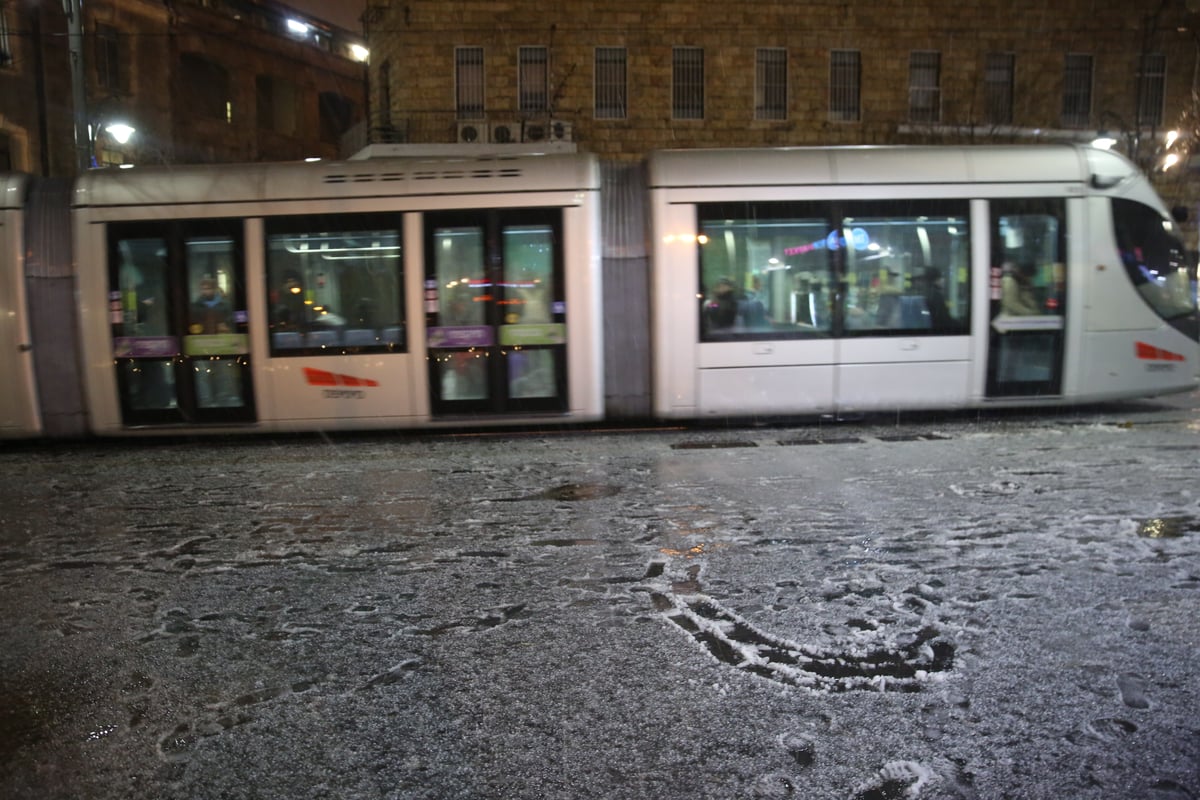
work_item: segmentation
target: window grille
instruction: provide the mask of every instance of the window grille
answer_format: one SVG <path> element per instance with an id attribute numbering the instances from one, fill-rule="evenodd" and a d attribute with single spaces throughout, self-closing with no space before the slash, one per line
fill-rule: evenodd
<path id="1" fill-rule="evenodd" d="M 1145 54 L 1141 57 L 1138 75 L 1138 126 L 1160 126 L 1163 120 L 1166 56 L 1162 54 Z"/>
<path id="2" fill-rule="evenodd" d="M 672 95 L 673 101 L 673 119 L 704 119 L 704 53 L 702 48 L 694 47 L 674 47 L 673 53 Z"/>
<path id="3" fill-rule="evenodd" d="M 833 50 L 830 54 L 830 119 L 834 121 L 843 121 L 852 122 L 860 120 L 861 53 L 856 50 Z"/>
<path id="4" fill-rule="evenodd" d="M 783 48 L 757 48 L 756 55 L 755 95 L 755 119 L 780 120 L 786 119 L 788 102 L 787 83 L 787 50 Z"/>
<path id="5" fill-rule="evenodd" d="M 940 53 L 935 51 L 915 51 L 910 54 L 909 79 L 909 117 L 912 122 L 935 123 L 940 121 Z"/>
<path id="6" fill-rule="evenodd" d="M 986 122 L 995 125 L 1007 125 L 1013 123 L 1013 90 L 1015 55 L 1008 53 L 990 53 L 986 55 L 985 70 L 985 106 Z"/>
<path id="7" fill-rule="evenodd" d="M 627 115 L 627 56 L 625 47 L 597 47 L 595 51 L 594 106 L 596 119 L 624 119 Z"/>
<path id="8" fill-rule="evenodd" d="M 518 72 L 519 90 L 519 111 L 526 114 L 546 113 L 549 109 L 548 92 L 548 51 L 546 47 L 538 46 L 519 47 L 519 68 Z"/>
<path id="9" fill-rule="evenodd" d="M 484 117 L 484 53 L 482 47 L 455 47 L 456 112 L 459 119 L 478 119 Z"/>
<path id="10" fill-rule="evenodd" d="M 1062 123 L 1064 127 L 1073 128 L 1088 127 L 1091 116 L 1093 72 L 1093 56 L 1086 54 L 1067 54 L 1065 58 L 1064 71 L 1062 109 Z"/>

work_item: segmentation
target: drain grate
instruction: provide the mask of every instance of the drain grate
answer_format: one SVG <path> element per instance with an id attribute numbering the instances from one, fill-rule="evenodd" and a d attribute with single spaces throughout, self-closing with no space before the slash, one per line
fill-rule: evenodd
<path id="1" fill-rule="evenodd" d="M 686 450 L 726 449 L 733 448 L 748 448 L 757 447 L 756 443 L 752 441 L 742 440 L 723 440 L 721 441 L 693 441 L 676 443 L 671 445 L 671 449 Z"/>

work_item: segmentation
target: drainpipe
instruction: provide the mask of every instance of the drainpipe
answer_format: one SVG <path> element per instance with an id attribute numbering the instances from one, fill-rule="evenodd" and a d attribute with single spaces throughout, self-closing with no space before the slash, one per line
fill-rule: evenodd
<path id="1" fill-rule="evenodd" d="M 84 51 L 82 9 L 82 0 L 63 0 L 63 6 L 68 22 L 68 36 L 74 115 L 74 134 L 78 173 L 82 173 L 90 169 L 92 160 L 91 143 L 88 127 L 88 117 L 84 65 Z"/>

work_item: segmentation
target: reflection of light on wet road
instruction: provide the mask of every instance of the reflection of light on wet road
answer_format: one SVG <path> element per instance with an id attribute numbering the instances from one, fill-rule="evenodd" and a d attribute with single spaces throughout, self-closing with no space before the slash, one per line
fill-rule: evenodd
<path id="1" fill-rule="evenodd" d="M 1137 530 L 1137 536 L 1144 538 L 1160 539 L 1171 538 L 1180 538 L 1186 533 L 1193 533 L 1200 532 L 1200 519 L 1183 516 L 1174 516 L 1150 519 L 1141 523 Z"/>
<path id="2" fill-rule="evenodd" d="M 690 558 L 706 554 L 710 546 L 706 543 L 701 543 L 685 550 L 670 548 L 660 548 L 659 552 L 665 555 Z"/>

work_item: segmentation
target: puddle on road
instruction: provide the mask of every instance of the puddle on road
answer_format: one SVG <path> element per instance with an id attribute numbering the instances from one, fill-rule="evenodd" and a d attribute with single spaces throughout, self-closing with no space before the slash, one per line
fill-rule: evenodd
<path id="1" fill-rule="evenodd" d="M 1142 538 L 1158 539 L 1181 538 L 1186 534 L 1200 533 L 1200 519 L 1188 516 L 1171 516 L 1148 519 L 1140 523 L 1137 530 L 1137 535 Z"/>

